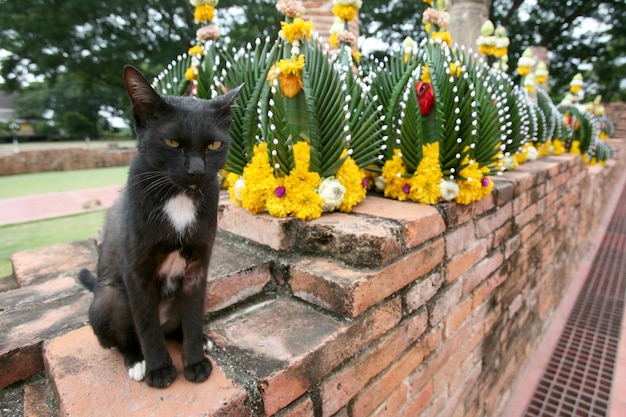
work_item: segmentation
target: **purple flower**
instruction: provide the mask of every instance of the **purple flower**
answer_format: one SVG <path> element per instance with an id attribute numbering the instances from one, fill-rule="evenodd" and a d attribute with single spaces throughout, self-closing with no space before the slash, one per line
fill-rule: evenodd
<path id="1" fill-rule="evenodd" d="M 481 183 L 483 187 L 486 187 L 490 185 L 490 181 L 491 181 L 489 177 L 484 177 L 481 179 Z"/>
<path id="2" fill-rule="evenodd" d="M 403 190 L 405 194 L 409 194 L 410 192 L 410 186 L 407 184 L 406 183 L 403 187 Z"/>
<path id="3" fill-rule="evenodd" d="M 280 186 L 275 189 L 275 195 L 279 198 L 281 198 L 285 196 L 286 192 L 286 190 L 284 186 Z"/>
<path id="4" fill-rule="evenodd" d="M 367 178 L 363 178 L 362 181 L 362 186 L 363 188 L 367 188 L 368 184 L 368 182 Z"/>

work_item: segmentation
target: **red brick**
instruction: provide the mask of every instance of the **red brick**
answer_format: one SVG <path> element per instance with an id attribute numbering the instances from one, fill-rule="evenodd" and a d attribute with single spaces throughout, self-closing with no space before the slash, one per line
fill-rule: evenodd
<path id="1" fill-rule="evenodd" d="M 272 415 L 301 396 L 312 386 L 320 381 L 339 365 L 385 333 L 396 326 L 401 319 L 402 309 L 400 297 L 396 297 L 382 304 L 363 317 L 348 324 L 342 324 L 310 307 L 291 300 L 278 299 L 211 323 L 210 334 L 217 344 L 239 363 L 246 364 L 246 371 L 257 378 L 261 387 L 266 414 Z"/>
<path id="2" fill-rule="evenodd" d="M 370 415 L 372 417 L 393 417 L 398 415 L 399 410 L 403 408 L 407 401 L 408 387 L 406 384 L 402 383 L 393 390 L 388 396 Z"/>
<path id="3" fill-rule="evenodd" d="M 393 360 L 399 356 L 424 332 L 427 322 L 427 317 L 425 311 L 392 331 L 372 348 L 353 359 L 334 375 L 321 385 L 320 391 L 323 407 L 323 415 L 327 417 L 332 415 L 345 405 L 373 378 L 385 369 Z"/>
<path id="4" fill-rule="evenodd" d="M 468 205 L 462 205 L 454 202 L 442 203 L 438 206 L 444 211 L 446 223 L 448 228 L 454 228 L 490 210 L 495 206 L 493 193 L 484 198 Z"/>
<path id="5" fill-rule="evenodd" d="M 476 237 L 480 239 L 492 233 L 501 227 L 512 218 L 512 204 L 510 203 L 498 208 L 497 207 L 495 212 L 484 216 L 475 220 L 476 228 Z"/>
<path id="6" fill-rule="evenodd" d="M 491 244 L 491 238 L 485 238 L 480 240 L 474 241 L 473 245 L 470 246 L 469 249 L 462 253 L 457 255 L 447 262 L 446 270 L 447 274 L 446 278 L 446 282 L 449 283 L 453 281 L 460 276 L 466 271 L 470 269 L 486 256 Z"/>
<path id="7" fill-rule="evenodd" d="M 486 280 L 476 287 L 472 288 L 473 294 L 473 309 L 477 308 L 481 304 L 507 279 L 506 271 L 499 271 Z"/>
<path id="8" fill-rule="evenodd" d="M 484 281 L 503 264 L 503 254 L 497 251 L 492 253 L 486 258 L 482 260 L 463 275 L 463 295 L 467 295 L 473 291 L 480 283 Z"/>
<path id="9" fill-rule="evenodd" d="M 476 237 L 475 232 L 475 227 L 474 222 L 467 222 L 456 228 L 448 231 L 445 235 L 446 249 L 446 258 L 449 259 L 465 250 L 474 242 Z"/>
<path id="10" fill-rule="evenodd" d="M 21 287 L 41 283 L 48 280 L 58 278 L 61 274 L 65 277 L 76 277 L 81 269 L 86 268 L 94 271 L 97 258 L 96 247 L 92 240 L 86 240 L 70 243 L 65 243 L 17 252 L 10 257 L 13 265 L 15 276 Z M 63 266 L 62 270 L 59 269 L 59 265 Z"/>
<path id="11" fill-rule="evenodd" d="M 265 213 L 261 213 L 257 215 L 252 214 L 232 201 L 226 200 L 221 200 L 218 213 L 218 227 L 222 229 L 260 244 L 275 250 L 285 250 L 292 249 L 297 243 L 297 237 L 302 223 L 299 219 L 291 218 L 284 219 L 273 217 Z"/>
<path id="12" fill-rule="evenodd" d="M 192 383 L 179 375 L 172 385 L 165 390 L 151 388 L 143 382 L 137 382 L 129 378 L 121 356 L 117 351 L 104 349 L 99 344 L 90 327 L 84 327 L 46 343 L 44 349 L 46 368 L 54 384 L 58 396 L 61 416 L 145 416 L 153 413 L 175 416 L 201 416 L 212 415 L 247 416 L 251 415 L 245 404 L 247 396 L 245 389 L 234 381 L 228 378 L 217 364 L 213 363 L 213 370 L 208 380 L 202 383 Z M 177 370 L 182 373 L 180 346 L 175 344 L 169 344 L 169 350 Z"/>
<path id="13" fill-rule="evenodd" d="M 537 215 L 537 204 L 532 204 L 526 208 L 521 212 L 517 215 L 516 215 L 514 219 L 515 223 L 519 229 L 523 228 L 527 224 L 534 219 Z"/>
<path id="14" fill-rule="evenodd" d="M 290 285 L 294 295 L 325 308 L 350 317 L 355 317 L 394 293 L 407 286 L 420 277 L 426 274 L 443 261 L 444 249 L 443 239 L 439 239 L 409 254 L 380 270 L 362 269 L 351 268 L 329 260 L 310 258 L 304 258 L 294 263 L 290 273 Z"/>
<path id="15" fill-rule="evenodd" d="M 519 170 L 513 171 L 506 171 L 502 176 L 513 183 L 513 196 L 516 197 L 522 194 L 530 189 L 535 185 L 536 181 L 536 177 L 533 173 L 527 172 L 523 172 Z"/>
<path id="16" fill-rule="evenodd" d="M 376 218 L 333 212 L 316 219 L 303 223 L 298 248 L 301 252 L 315 254 L 332 254 L 333 258 L 339 259 L 348 264 L 360 267 L 379 267 L 392 261 L 402 255 L 403 249 L 399 239 L 400 231 L 400 225 L 394 222 Z"/>
<path id="17" fill-rule="evenodd" d="M 270 282 L 271 278 L 269 262 L 246 270 L 222 276 L 210 276 L 207 283 L 207 287 L 205 309 L 208 312 L 215 312 L 231 306 L 252 296 L 261 293 L 266 285 Z"/>
<path id="18" fill-rule="evenodd" d="M 509 181 L 501 177 L 493 177 L 494 187 L 492 192 L 495 194 L 495 203 L 496 207 L 500 207 L 512 201 L 513 195 L 513 184 Z"/>
<path id="19" fill-rule="evenodd" d="M 457 305 L 455 309 L 449 312 L 447 316 L 444 319 L 444 335 L 447 337 L 456 331 L 464 321 L 468 319 L 472 313 L 473 302 L 472 297 L 467 297 Z"/>
<path id="20" fill-rule="evenodd" d="M 431 327 L 433 327 L 443 322 L 443 320 L 454 307 L 461 300 L 462 288 L 462 284 L 458 281 L 447 286 L 437 294 L 437 297 L 428 305 L 429 315 L 429 323 Z"/>
<path id="21" fill-rule="evenodd" d="M 310 397 L 306 396 L 306 397 L 300 399 L 291 405 L 287 408 L 280 411 L 274 416 L 278 417 L 314 417 L 314 407 L 312 401 Z"/>
<path id="22" fill-rule="evenodd" d="M 441 215 L 435 207 L 409 202 L 403 202 L 377 197 L 368 197 L 354 208 L 353 213 L 363 214 L 395 221 L 401 224 L 404 242 L 407 248 L 412 248 L 426 241 L 443 233 L 445 229 L 445 224 Z"/>
<path id="23" fill-rule="evenodd" d="M 358 394 L 351 406 L 353 417 L 360 417 L 369 415 L 375 408 L 379 406 L 390 393 L 397 387 L 402 386 L 405 379 L 421 365 L 424 358 L 428 356 L 437 346 L 441 340 L 441 335 L 439 331 L 431 331 L 426 334 L 413 346 L 407 351 L 400 356 L 398 360 L 387 369 L 377 378 L 371 382 L 363 389 Z"/>
<path id="24" fill-rule="evenodd" d="M 48 384 L 44 382 L 37 382 L 28 384 L 24 388 L 24 410 L 23 415 L 30 417 L 48 417 L 57 415 L 57 411 L 54 405 L 56 403 L 52 389 L 47 386 Z"/>
<path id="25" fill-rule="evenodd" d="M 432 383 L 427 383 L 417 394 L 416 392 L 398 416 L 417 416 L 421 415 L 421 412 L 429 406 L 432 400 L 434 392 L 433 388 Z"/>
<path id="26" fill-rule="evenodd" d="M 407 313 L 411 313 L 425 305 L 438 291 L 444 283 L 444 275 L 442 271 L 438 269 L 418 280 L 409 290 L 406 295 L 406 305 Z"/>

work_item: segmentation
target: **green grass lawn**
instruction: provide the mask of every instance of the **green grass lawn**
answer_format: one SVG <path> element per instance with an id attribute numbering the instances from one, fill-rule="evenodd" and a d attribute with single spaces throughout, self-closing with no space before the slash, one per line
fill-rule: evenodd
<path id="1" fill-rule="evenodd" d="M 78 215 L 12 225 L 0 226 L 0 271 L 0 277 L 10 276 L 13 272 L 10 257 L 14 252 L 56 244 L 82 240 L 97 236 L 99 227 L 103 226 L 105 210 L 101 210 Z"/>
<path id="2" fill-rule="evenodd" d="M 0 227 L 0 278 L 9 276 L 13 273 L 10 257 L 13 253 L 23 250 L 86 239 L 96 236 L 104 221 L 104 210 L 82 214 Z M 6 176 L 0 176 L 0 198 L 11 198 L 37 194 L 58 192 L 114 185 L 121 185 L 126 182 L 128 167 L 116 167 L 69 171 L 62 171 L 35 173 Z"/>
<path id="3" fill-rule="evenodd" d="M 9 198 L 48 193 L 99 187 L 113 185 L 120 185 L 126 182 L 128 167 L 114 167 L 112 168 L 103 168 L 69 171 L 61 171 L 34 173 L 4 176 L 0 176 L 0 198 Z"/>

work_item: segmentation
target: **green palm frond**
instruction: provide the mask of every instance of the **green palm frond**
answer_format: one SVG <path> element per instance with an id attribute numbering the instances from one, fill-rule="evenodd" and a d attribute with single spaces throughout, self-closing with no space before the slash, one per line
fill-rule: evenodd
<path id="1" fill-rule="evenodd" d="M 384 118 L 384 124 L 382 127 L 382 143 L 384 157 L 381 163 L 393 156 L 393 150 L 397 145 L 397 141 L 401 141 L 398 131 L 399 131 L 398 122 L 401 111 L 400 102 L 408 83 L 412 79 L 413 73 L 418 67 L 424 63 L 424 55 L 423 50 L 419 50 L 415 56 L 409 56 L 406 60 L 403 53 L 396 53 L 385 59 L 382 64 L 375 63 L 375 67 L 371 69 L 373 78 L 372 89 L 373 93 L 378 97 L 382 110 Z M 413 159 L 418 159 L 416 154 Z"/>
<path id="2" fill-rule="evenodd" d="M 237 105 L 232 112 L 232 122 L 230 131 L 232 140 L 225 169 L 241 175 L 245 166 L 250 160 L 253 154 L 253 148 L 261 136 L 260 125 L 265 125 L 267 128 L 268 123 L 262 123 L 262 118 L 267 119 L 268 109 L 269 84 L 266 80 L 269 71 L 276 59 L 278 47 L 266 38 L 265 42 L 257 41 L 254 49 L 250 48 L 231 54 L 224 53 L 225 64 L 228 69 L 222 81 L 227 90 L 244 84 L 237 101 Z"/>
<path id="3" fill-rule="evenodd" d="M 545 143 L 548 139 L 547 122 L 547 118 L 542 108 L 537 104 L 532 104 L 531 108 L 534 113 L 535 117 L 536 129 L 533 143 L 534 141 L 535 147 Z"/>
<path id="4" fill-rule="evenodd" d="M 222 62 L 221 55 L 224 52 L 219 51 L 216 42 L 212 41 L 207 41 L 204 47 L 204 55 L 198 67 L 198 74 L 196 87 L 197 89 L 197 97 L 207 99 L 223 94 L 221 83 L 219 80 L 224 63 Z"/>
<path id="5" fill-rule="evenodd" d="M 546 140 L 550 140 L 553 138 L 560 138 L 557 134 L 557 127 L 562 116 L 546 92 L 542 89 L 537 89 L 537 101 L 539 106 L 542 110 L 545 116 L 546 122 L 546 133 L 545 131 Z"/>
<path id="6" fill-rule="evenodd" d="M 501 86 L 503 87 L 506 99 L 507 106 L 505 106 L 505 111 L 508 107 L 509 120 L 511 124 L 506 131 L 507 138 L 504 142 L 504 154 L 506 158 L 516 154 L 521 150 L 522 146 L 528 142 L 530 134 L 530 121 L 529 108 L 527 102 L 526 90 L 522 90 L 518 85 L 514 84 L 510 78 L 503 78 Z"/>
<path id="7" fill-rule="evenodd" d="M 186 95 L 191 84 L 185 77 L 185 72 L 191 64 L 191 57 L 186 53 L 184 53 L 171 62 L 153 81 L 152 85 L 159 94 L 166 95 L 172 95 L 177 96 Z"/>
<path id="8" fill-rule="evenodd" d="M 428 63 L 435 97 L 435 108 L 437 117 L 436 132 L 436 139 L 440 144 L 440 158 L 442 173 L 447 177 L 461 178 L 459 173 L 466 165 L 463 161 L 468 154 L 475 137 L 473 122 L 473 117 L 475 98 L 475 90 L 473 85 L 468 81 L 469 77 L 462 74 L 459 78 L 450 74 L 450 67 L 451 57 L 442 46 L 427 44 Z M 429 141 L 432 134 L 432 128 L 425 131 Z"/>
<path id="9" fill-rule="evenodd" d="M 489 68 L 485 65 L 473 72 L 476 91 L 476 107 L 477 119 L 476 128 L 478 138 L 473 149 L 472 156 L 478 163 L 480 167 L 489 167 L 492 174 L 501 171 L 497 167 L 504 148 L 501 143 L 506 139 L 507 119 L 505 115 L 506 99 L 505 92 L 496 87 L 501 83 L 497 80 L 502 76 L 500 72 Z"/>
<path id="10" fill-rule="evenodd" d="M 344 159 L 341 155 L 345 147 L 345 138 L 349 129 L 346 118 L 345 101 L 345 92 L 342 93 L 341 84 L 338 73 L 318 42 L 305 43 L 305 65 L 303 71 L 303 89 L 310 132 L 309 142 L 311 149 L 311 170 L 319 173 L 321 177 L 327 177 L 334 176 L 342 164 Z"/>
<path id="11" fill-rule="evenodd" d="M 348 94 L 345 99 L 348 105 L 350 114 L 349 125 L 350 139 L 346 145 L 352 152 L 351 156 L 359 167 L 364 168 L 377 163 L 382 141 L 382 107 L 377 97 L 372 94 L 371 86 L 362 81 L 364 77 L 362 72 L 357 76 L 352 72 L 350 67 L 346 68 L 342 69 L 342 76 L 345 76 Z"/>

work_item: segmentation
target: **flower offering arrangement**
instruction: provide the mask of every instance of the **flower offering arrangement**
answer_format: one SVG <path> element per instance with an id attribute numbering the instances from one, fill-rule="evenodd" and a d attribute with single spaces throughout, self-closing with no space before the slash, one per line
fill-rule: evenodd
<path id="1" fill-rule="evenodd" d="M 612 129 L 599 100 L 583 109 L 579 102 L 583 89 L 582 74 L 573 78 L 569 97 L 557 107 L 546 92 L 549 74 L 546 64 L 536 62 L 528 48 L 519 59 L 516 72 L 522 79 L 518 84 L 507 74 L 509 41 L 505 28 L 486 21 L 477 42 L 478 53 L 456 46 L 448 33 L 449 17 L 446 0 L 424 0 L 428 5 L 422 19 L 427 38 L 418 44 L 409 37 L 380 61 L 360 54 L 356 38 L 349 27 L 362 5 L 362 0 L 333 0 L 334 21 L 327 44 L 322 42 L 312 22 L 304 18 L 306 11 L 299 0 L 278 0 L 275 7 L 284 17 L 275 39 L 263 39 L 231 53 L 219 47 L 219 29 L 214 20 L 218 0 L 191 0 L 198 28 L 192 47 L 169 65 L 152 83 L 162 94 L 188 94 L 203 98 L 214 97 L 243 84 L 231 127 L 232 142 L 223 174 L 223 184 L 233 201 L 250 212 L 310 220 L 334 210 L 349 212 L 371 191 L 396 200 L 432 204 L 449 201 L 468 205 L 492 193 L 493 177 L 522 163 L 552 154 L 579 153 L 587 164 L 602 163 L 612 155 L 606 140 Z"/>

